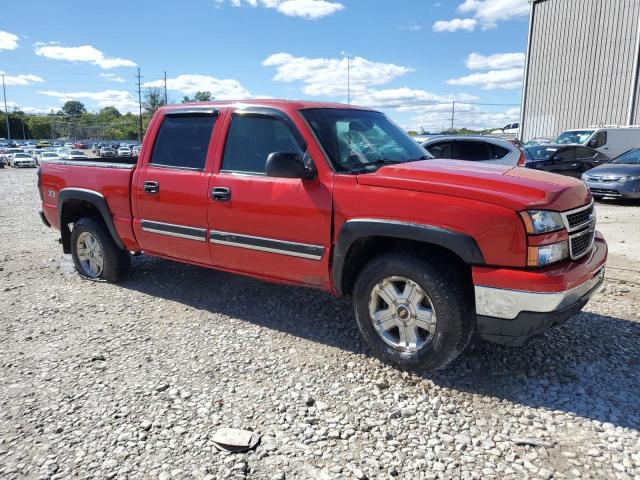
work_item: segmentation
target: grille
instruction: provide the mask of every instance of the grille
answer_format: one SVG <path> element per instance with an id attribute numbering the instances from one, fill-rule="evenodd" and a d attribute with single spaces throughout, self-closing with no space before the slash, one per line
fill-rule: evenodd
<path id="1" fill-rule="evenodd" d="M 606 177 L 599 179 L 604 183 L 615 183 L 619 181 L 620 179 L 620 177 Z"/>
<path id="2" fill-rule="evenodd" d="M 570 250 L 571 258 L 574 259 L 578 258 L 585 254 L 593 244 L 594 234 L 595 232 L 590 229 L 570 237 Z"/>
<path id="3" fill-rule="evenodd" d="M 582 210 L 572 213 L 566 215 L 567 222 L 570 230 L 574 230 L 590 222 L 593 218 L 593 212 L 594 208 L 592 204 L 591 206 Z"/>
<path id="4" fill-rule="evenodd" d="M 590 188 L 592 194 L 601 195 L 616 196 L 620 196 L 620 194 L 617 190 L 601 188 Z"/>

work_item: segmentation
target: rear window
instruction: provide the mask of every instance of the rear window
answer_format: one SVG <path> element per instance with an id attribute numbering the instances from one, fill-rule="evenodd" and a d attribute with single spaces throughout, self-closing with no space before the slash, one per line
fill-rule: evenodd
<path id="1" fill-rule="evenodd" d="M 501 159 L 507 156 L 508 155 L 510 151 L 508 149 L 498 145 L 494 144 L 488 144 L 490 150 L 491 150 L 493 160 L 494 159 Z"/>
<path id="2" fill-rule="evenodd" d="M 196 115 L 192 116 L 167 116 L 164 120 L 157 135 L 150 163 L 156 165 L 178 168 L 196 169 L 200 170 L 204 169 L 207 153 L 212 131 L 217 117 L 213 115 Z"/>

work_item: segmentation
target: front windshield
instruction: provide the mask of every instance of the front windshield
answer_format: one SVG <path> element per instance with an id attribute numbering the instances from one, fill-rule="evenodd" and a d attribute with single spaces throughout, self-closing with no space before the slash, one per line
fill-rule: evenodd
<path id="1" fill-rule="evenodd" d="M 72 150 L 71 149 L 70 154 L 75 155 L 84 155 L 84 152 L 77 150 Z"/>
<path id="2" fill-rule="evenodd" d="M 594 132 L 593 130 L 583 130 L 577 131 L 567 131 L 562 133 L 555 139 L 554 143 L 559 144 L 577 144 L 584 145 L 590 137 Z"/>
<path id="3" fill-rule="evenodd" d="M 392 122 L 383 114 L 378 112 L 354 109 L 302 109 L 300 110 L 303 116 L 309 124 L 325 150 L 336 170 L 343 172 L 363 172 L 372 171 L 387 163 L 402 163 L 424 159 L 434 158 L 400 128 Z"/>
<path id="4" fill-rule="evenodd" d="M 611 163 L 617 164 L 621 164 L 640 165 L 640 149 L 634 149 L 620 156 L 612 161 Z"/>
<path id="5" fill-rule="evenodd" d="M 534 146 L 525 148 L 533 160 L 547 160 L 553 156 L 558 150 L 557 148 L 549 147 L 538 147 Z"/>

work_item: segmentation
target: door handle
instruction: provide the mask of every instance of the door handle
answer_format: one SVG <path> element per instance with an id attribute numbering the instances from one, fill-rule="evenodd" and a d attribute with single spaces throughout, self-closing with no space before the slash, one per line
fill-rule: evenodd
<path id="1" fill-rule="evenodd" d="M 212 200 L 219 201 L 229 201 L 231 198 L 231 189 L 224 187 L 214 187 L 211 191 L 211 196 Z"/>
<path id="2" fill-rule="evenodd" d="M 143 185 L 143 188 L 144 192 L 149 193 L 158 193 L 159 191 L 159 182 L 155 181 L 145 181 Z"/>

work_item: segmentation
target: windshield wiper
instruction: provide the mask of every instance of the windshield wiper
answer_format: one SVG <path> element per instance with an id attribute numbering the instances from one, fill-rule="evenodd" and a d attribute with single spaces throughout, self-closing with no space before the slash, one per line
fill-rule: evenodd
<path id="1" fill-rule="evenodd" d="M 381 158 L 374 161 L 365 163 L 359 166 L 349 169 L 349 173 L 357 173 L 365 171 L 370 167 L 377 167 L 379 168 L 385 165 L 404 163 L 403 161 L 394 160 L 385 158 Z"/>

